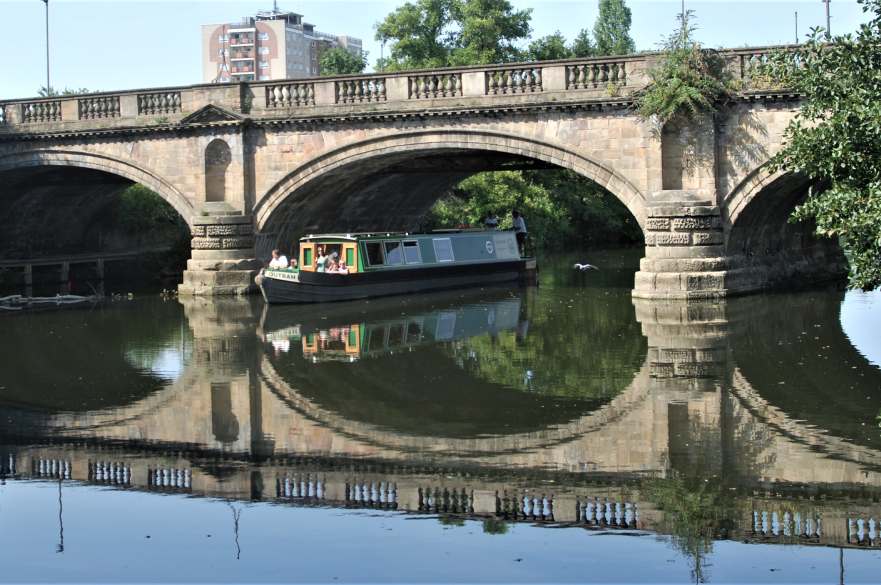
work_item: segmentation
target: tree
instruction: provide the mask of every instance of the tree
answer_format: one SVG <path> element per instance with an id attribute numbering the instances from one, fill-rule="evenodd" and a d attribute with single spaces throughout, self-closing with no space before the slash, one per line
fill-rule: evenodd
<path id="1" fill-rule="evenodd" d="M 837 36 L 832 43 L 827 43 L 822 29 L 813 29 L 806 43 L 791 52 L 778 54 L 765 70 L 769 78 L 801 95 L 805 102 L 785 132 L 784 148 L 772 159 L 772 168 L 801 173 L 827 188 L 813 190 L 793 214 L 793 220 L 814 219 L 818 235 L 837 238 L 849 260 L 851 286 L 870 290 L 881 285 L 881 0 L 858 0 L 870 18 L 868 23 L 861 25 L 856 35 Z"/>
<path id="2" fill-rule="evenodd" d="M 398 8 L 377 25 L 376 40 L 391 43 L 388 56 L 376 65 L 381 70 L 396 70 L 482 64 L 510 61 L 522 56 L 515 43 L 528 38 L 531 10 L 515 11 L 508 0 L 415 0 Z"/>
<path id="3" fill-rule="evenodd" d="M 626 5 L 624 0 L 599 0 L 599 13 L 594 26 L 594 35 L 596 46 L 596 54 L 603 56 L 629 54 L 635 52 L 635 45 L 629 33 L 631 25 L 631 10 Z"/>
<path id="4" fill-rule="evenodd" d="M 41 97 L 47 98 L 54 97 L 62 97 L 87 94 L 92 92 L 88 88 L 71 89 L 66 87 L 59 92 L 59 91 L 52 87 L 46 87 L 44 86 L 39 89 L 38 94 Z"/>
<path id="5" fill-rule="evenodd" d="M 553 34 L 537 39 L 530 44 L 528 50 L 527 55 L 530 60 L 540 61 L 547 60 L 565 59 L 572 56 L 572 50 L 566 46 L 566 40 L 558 30 Z"/>
<path id="6" fill-rule="evenodd" d="M 352 74 L 362 73 L 367 65 L 367 61 L 365 53 L 361 52 L 357 55 L 342 47 L 334 47 L 323 52 L 319 61 L 320 69 L 320 74 L 323 76 Z"/>
<path id="7" fill-rule="evenodd" d="M 591 34 L 587 29 L 582 29 L 573 42 L 570 50 L 572 57 L 581 58 L 591 57 L 597 54 L 595 45 L 592 39 Z"/>
<path id="8" fill-rule="evenodd" d="M 417 0 L 416 3 L 409 2 L 398 8 L 377 25 L 376 40 L 383 42 L 391 41 L 390 52 L 380 68 L 394 70 L 435 67 L 442 67 L 449 64 L 454 35 L 449 29 L 452 23 L 451 11 L 454 0 Z"/>
<path id="9" fill-rule="evenodd" d="M 517 42 L 526 39 L 530 32 L 531 9 L 516 11 L 508 0 L 457 0 L 453 5 L 453 16 L 459 27 L 458 42 L 452 54 L 452 65 L 463 65 L 500 63 L 518 60 L 522 55 L 516 46 Z"/>

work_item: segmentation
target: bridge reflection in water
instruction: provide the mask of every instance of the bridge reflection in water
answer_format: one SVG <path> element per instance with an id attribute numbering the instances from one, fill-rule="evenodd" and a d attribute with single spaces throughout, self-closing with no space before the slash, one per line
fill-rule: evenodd
<path id="1" fill-rule="evenodd" d="M 49 375 L 46 394 L 34 395 L 28 367 L 2 375 L 4 435 L 0 464 L 2 477 L 77 481 L 123 489 L 320 506 L 379 509 L 602 528 L 650 530 L 674 535 L 699 556 L 693 542 L 723 538 L 770 542 L 865 547 L 881 547 L 881 453 L 875 415 L 879 410 L 881 373 L 851 346 L 838 320 L 843 293 L 821 292 L 705 304 L 661 304 L 591 291 L 576 299 L 525 289 L 519 292 L 489 291 L 316 308 L 265 308 L 251 300 L 189 300 L 98 311 L 75 336 L 70 328 L 82 318 L 54 315 L 56 338 L 72 359 L 54 371 L 83 380 L 63 385 Z M 48 339 L 37 315 L 10 323 L 13 334 L 1 349 L 19 363 Z M 595 306 L 574 314 L 563 309 L 590 300 Z"/>

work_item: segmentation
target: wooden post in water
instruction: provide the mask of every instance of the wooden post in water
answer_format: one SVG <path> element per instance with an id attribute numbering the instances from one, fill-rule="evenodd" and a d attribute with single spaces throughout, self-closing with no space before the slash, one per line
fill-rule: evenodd
<path id="1" fill-rule="evenodd" d="M 104 258 L 99 258 L 96 262 L 96 270 L 98 279 L 103 283 L 104 279 Z"/>

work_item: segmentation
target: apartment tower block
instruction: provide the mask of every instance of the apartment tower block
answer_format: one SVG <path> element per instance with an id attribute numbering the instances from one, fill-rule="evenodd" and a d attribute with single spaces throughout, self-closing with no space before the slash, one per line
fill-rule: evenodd
<path id="1" fill-rule="evenodd" d="M 340 47 L 360 56 L 363 44 L 359 38 L 327 34 L 315 30 L 313 25 L 304 22 L 302 15 L 291 12 L 276 11 L 258 12 L 256 16 L 243 18 L 240 23 L 202 25 L 203 81 L 209 83 L 249 81 L 312 77 L 320 75 L 320 59 L 323 52 L 330 48 Z"/>

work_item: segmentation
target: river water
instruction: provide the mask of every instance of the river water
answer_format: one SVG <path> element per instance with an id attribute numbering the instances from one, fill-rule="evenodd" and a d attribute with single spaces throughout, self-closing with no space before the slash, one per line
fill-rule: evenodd
<path id="1" fill-rule="evenodd" d="M 829 289 L 748 297 L 725 302 L 678 304 L 633 301 L 629 293 L 640 252 L 618 250 L 545 260 L 538 288 L 473 290 L 351 304 L 266 308 L 259 299 L 210 301 L 140 297 L 90 309 L 2 316 L 0 343 L 0 565 L 4 581 L 187 582 L 309 581 L 630 582 L 878 582 L 881 555 L 881 295 Z M 575 259 L 599 264 L 599 272 L 573 272 Z"/>

